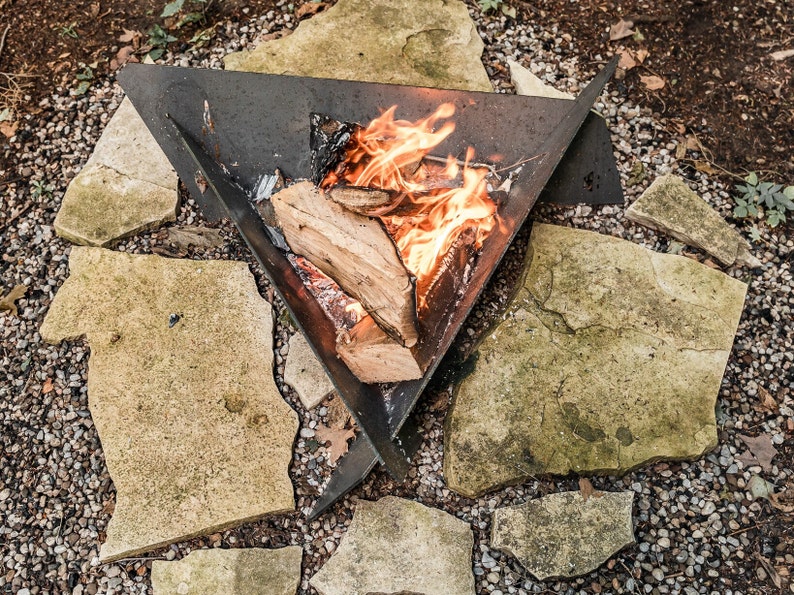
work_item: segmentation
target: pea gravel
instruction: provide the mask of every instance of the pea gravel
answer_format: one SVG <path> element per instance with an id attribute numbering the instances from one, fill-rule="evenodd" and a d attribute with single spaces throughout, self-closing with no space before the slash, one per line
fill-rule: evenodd
<path id="1" fill-rule="evenodd" d="M 333 466 L 312 433 L 330 412 L 327 403 L 307 413 L 282 379 L 289 336 L 294 332 L 257 265 L 250 264 L 262 292 L 280 311 L 275 340 L 276 381 L 302 420 L 291 468 L 299 511 L 165 548 L 144 557 L 101 566 L 96 556 L 114 505 L 114 489 L 88 409 L 86 378 L 89 347 L 82 339 L 54 346 L 42 343 L 38 329 L 57 290 L 68 275 L 69 244 L 54 236 L 52 223 L 66 187 L 87 160 L 103 128 L 123 97 L 118 86 L 106 79 L 95 83 L 84 97 L 73 97 L 63 88 L 41 103 L 39 115 L 27 116 L 14 138 L 0 148 L 7 156 L 8 168 L 0 173 L 2 196 L 0 282 L 5 292 L 18 283 L 28 286 L 27 295 L 19 301 L 19 317 L 0 313 L 0 445 L 0 592 L 23 594 L 151 593 L 150 568 L 153 559 L 174 560 L 200 547 L 304 547 L 304 567 L 299 593 L 312 593 L 307 580 L 336 549 L 351 520 L 356 500 L 395 494 L 438 507 L 472 524 L 475 533 L 474 568 L 478 594 L 566 593 L 737 594 L 792 592 L 786 570 L 794 566 L 792 517 L 763 499 L 754 500 L 747 488 L 752 475 L 762 475 L 785 504 L 794 490 L 792 387 L 794 383 L 792 260 L 794 244 L 790 229 L 762 230 L 755 249 L 764 266 L 754 271 L 735 269 L 727 272 L 751 284 L 745 310 L 718 399 L 719 447 L 696 462 L 658 462 L 624 477 L 592 478 L 596 489 L 634 491 L 637 546 L 623 551 L 597 571 L 572 581 L 537 582 L 509 556 L 489 548 L 490 521 L 494 508 L 577 487 L 577 478 L 540 478 L 471 501 L 447 490 L 442 477 L 443 420 L 451 395 L 451 374 L 440 374 L 416 409 L 426 437 L 404 485 L 397 485 L 380 469 L 322 518 L 309 524 L 304 515 Z M 662 117 L 630 102 L 611 84 L 596 106 L 609 125 L 628 204 L 659 174 L 673 172 L 685 177 L 693 189 L 726 217 L 733 208 L 727 187 L 676 159 L 676 141 Z M 512 92 L 505 69 L 507 58 L 517 59 L 557 89 L 576 93 L 594 75 L 607 53 L 590 63 L 577 43 L 552 24 L 521 25 L 471 11 L 487 47 L 484 62 L 499 92 Z M 536 208 L 536 219 L 622 237 L 658 251 L 675 251 L 705 262 L 705 256 L 624 220 L 622 206 L 555 208 Z M 281 7 L 240 25 L 220 27 L 211 47 L 165 56 L 165 64 L 221 69 L 224 54 L 252 46 L 260 36 L 296 26 L 284 2 Z M 507 299 L 521 265 L 527 234 L 523 232 L 456 342 L 455 353 L 464 356 Z M 739 435 L 769 435 L 779 452 L 769 472 L 738 460 L 746 448 Z M 217 224 L 227 242 L 222 249 L 187 254 L 190 259 L 252 259 L 228 222 Z M 115 249 L 132 253 L 162 252 L 167 246 L 166 234 L 161 230 L 121 242 Z M 177 224 L 205 223 L 192 201 L 185 200 Z"/>

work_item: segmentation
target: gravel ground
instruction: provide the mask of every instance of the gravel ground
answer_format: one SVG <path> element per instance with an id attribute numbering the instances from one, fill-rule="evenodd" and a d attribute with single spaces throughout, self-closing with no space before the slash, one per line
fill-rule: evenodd
<path id="1" fill-rule="evenodd" d="M 391 492 L 447 511 L 471 523 L 475 533 L 474 569 L 478 593 L 704 593 L 735 594 L 791 592 L 785 569 L 794 566 L 792 517 L 764 499 L 753 499 L 747 487 L 753 475 L 761 475 L 786 502 L 794 491 L 792 388 L 794 381 L 792 262 L 794 239 L 784 231 L 763 232 L 755 253 L 765 262 L 758 271 L 732 270 L 727 272 L 750 283 L 746 307 L 718 400 L 719 446 L 698 461 L 659 463 L 622 477 L 593 478 L 596 489 L 635 491 L 636 546 L 621 552 L 596 572 L 574 580 L 537 582 L 510 557 L 489 548 L 490 519 L 494 508 L 577 486 L 576 478 L 542 478 L 471 501 L 448 491 L 442 477 L 443 419 L 452 390 L 443 379 L 433 383 L 417 409 L 426 438 L 404 485 L 397 485 L 378 470 L 331 511 L 309 525 L 303 516 L 331 469 L 326 450 L 312 439 L 313 430 L 329 411 L 325 406 L 306 413 L 288 387 L 282 391 L 300 415 L 302 427 L 291 468 L 299 511 L 160 550 L 144 558 L 100 566 L 96 555 L 113 508 L 114 490 L 88 409 L 86 382 L 88 346 L 80 340 L 53 347 L 42 343 L 38 329 L 57 290 L 68 275 L 69 244 L 55 237 L 51 226 L 66 187 L 82 166 L 122 96 L 117 85 L 107 80 L 96 83 L 86 97 L 72 98 L 62 89 L 42 104 L 42 115 L 28 118 L 10 144 L 12 153 L 3 183 L 1 286 L 27 285 L 28 295 L 19 302 L 19 317 L 0 313 L 2 448 L 0 471 L 0 592 L 21 594 L 150 593 L 149 570 L 153 559 L 176 559 L 199 547 L 304 546 L 304 571 L 299 593 L 312 593 L 307 580 L 335 549 L 349 524 L 357 498 L 374 499 Z M 641 106 L 631 105 L 610 86 L 597 107 L 607 116 L 624 185 L 638 162 L 648 172 L 644 180 L 625 189 L 628 204 L 657 176 L 672 170 L 686 177 L 694 190 L 727 217 L 732 207 L 726 187 L 701 173 L 680 169 L 665 121 Z M 576 93 L 600 65 L 580 62 L 576 41 L 557 34 L 556 27 L 520 27 L 474 13 L 487 46 L 485 63 L 499 90 L 510 92 L 505 69 L 506 59 L 533 56 L 532 71 L 560 89 Z M 536 218 L 622 237 L 659 251 L 678 251 L 682 247 L 623 219 L 622 207 L 537 208 Z M 239 27 L 222 29 L 211 48 L 166 57 L 166 62 L 186 66 L 220 68 L 222 55 L 251 45 L 259 35 L 295 25 L 291 15 L 274 10 Z M 461 334 L 456 349 L 463 354 L 504 303 L 520 265 L 527 236 L 524 232 Z M 768 472 L 738 459 L 747 450 L 739 435 L 769 435 L 779 452 Z M 212 253 L 190 254 L 196 258 L 251 259 L 232 227 L 223 223 L 225 247 Z M 164 243 L 165 234 L 154 232 L 121 243 L 116 249 L 148 254 Z M 284 356 L 292 330 L 281 316 L 276 334 L 276 381 L 282 386 Z M 180 211 L 179 224 L 202 223 L 202 217 L 188 200 Z M 251 264 L 264 296 L 273 297 L 255 264 Z M 705 256 L 684 249 L 685 253 L 704 262 Z"/>

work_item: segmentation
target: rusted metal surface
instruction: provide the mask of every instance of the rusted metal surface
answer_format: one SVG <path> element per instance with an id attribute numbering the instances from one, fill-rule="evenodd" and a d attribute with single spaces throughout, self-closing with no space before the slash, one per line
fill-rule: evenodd
<path id="1" fill-rule="evenodd" d="M 565 176 L 552 190 L 590 199 L 584 202 L 613 202 L 622 196 L 603 120 L 590 114 L 590 108 L 616 67 L 614 59 L 574 101 L 268 75 L 136 65 L 126 66 L 118 78 L 180 176 L 208 218 L 231 217 L 320 360 L 362 432 L 344 457 L 311 513 L 314 517 L 362 480 L 379 460 L 396 479 L 404 479 L 410 460 L 421 442 L 410 422 L 410 412 L 492 274 L 573 141 L 594 144 L 591 148 L 574 147 Z M 414 347 L 416 358 L 427 365 L 423 379 L 386 386 L 362 384 L 336 356 L 336 330 L 281 251 L 278 231 L 266 224 L 248 200 L 259 179 L 277 168 L 288 177 L 305 178 L 311 175 L 309 140 L 310 113 L 320 112 L 343 121 L 367 122 L 388 106 L 399 104 L 398 116 L 411 120 L 425 115 L 447 100 L 456 104 L 456 130 L 439 149 L 439 154 L 462 155 L 468 145 L 476 147 L 478 160 L 488 160 L 502 167 L 524 161 L 523 167 L 498 211 L 500 225 L 489 235 L 471 268 L 465 291 L 437 298 L 437 304 L 423 315 L 419 343 Z"/>

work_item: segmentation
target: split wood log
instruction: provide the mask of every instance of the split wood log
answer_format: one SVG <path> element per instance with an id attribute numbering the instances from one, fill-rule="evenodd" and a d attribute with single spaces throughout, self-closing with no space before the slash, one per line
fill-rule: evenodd
<path id="1" fill-rule="evenodd" d="M 351 212 L 329 199 L 309 181 L 295 184 L 272 196 L 272 202 L 278 223 L 290 248 L 297 254 L 303 255 L 318 268 L 337 282 L 347 293 L 356 298 L 386 333 L 407 347 L 414 346 L 418 337 L 418 325 L 415 292 L 415 279 L 404 266 L 395 245 L 380 221 Z"/>
<path id="2" fill-rule="evenodd" d="M 383 190 L 352 186 L 338 186 L 328 190 L 328 195 L 333 201 L 358 214 L 371 216 L 389 205 L 393 199 L 389 193 Z"/>
<path id="3" fill-rule="evenodd" d="M 336 346 L 339 357 L 362 382 L 367 383 L 399 382 L 421 378 L 424 371 L 415 358 L 412 350 L 402 345 L 387 335 L 373 320 L 371 316 L 366 316 L 346 334 L 340 333 Z"/>

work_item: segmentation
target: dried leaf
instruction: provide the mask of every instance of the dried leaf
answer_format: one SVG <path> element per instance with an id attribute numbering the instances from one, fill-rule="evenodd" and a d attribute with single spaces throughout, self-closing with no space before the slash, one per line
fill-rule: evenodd
<path id="1" fill-rule="evenodd" d="M 787 50 L 783 50 L 771 53 L 770 56 L 774 61 L 780 61 L 788 58 L 794 56 L 794 49 L 789 49 Z"/>
<path id="2" fill-rule="evenodd" d="M 645 59 L 649 56 L 649 51 L 641 48 L 641 49 L 636 50 L 634 54 L 635 59 L 640 63 L 644 63 Z"/>
<path id="3" fill-rule="evenodd" d="M 635 32 L 632 28 L 635 23 L 622 19 L 610 28 L 609 37 L 610 41 L 615 41 L 634 36 Z"/>
<path id="4" fill-rule="evenodd" d="M 339 429 L 345 428 L 351 420 L 351 416 L 347 408 L 341 398 L 336 394 L 333 399 L 329 401 L 327 407 L 326 422 L 329 427 Z"/>
<path id="5" fill-rule="evenodd" d="M 127 63 L 135 63 L 139 62 L 138 58 L 134 55 L 135 49 L 130 44 L 120 49 L 110 63 L 110 67 L 112 70 L 116 70 Z"/>
<path id="6" fill-rule="evenodd" d="M 677 143 L 675 153 L 675 157 L 678 161 L 679 160 L 683 159 L 686 155 L 687 148 L 686 144 L 682 143 Z"/>
<path id="7" fill-rule="evenodd" d="M 136 49 L 140 47 L 140 42 L 143 37 L 142 33 L 136 30 L 130 30 L 125 28 L 123 33 L 117 40 L 123 43 L 129 43 L 135 47 Z"/>
<path id="8" fill-rule="evenodd" d="M 27 287 L 24 285 L 17 285 L 5 296 L 0 295 L 0 311 L 9 311 L 13 316 L 18 316 L 18 310 L 15 301 L 24 296 L 27 291 Z"/>
<path id="9" fill-rule="evenodd" d="M 46 394 L 50 393 L 53 389 L 53 382 L 51 378 L 47 378 L 44 383 L 42 387 L 42 394 Z"/>
<path id="10" fill-rule="evenodd" d="M 627 71 L 635 67 L 638 63 L 635 59 L 634 55 L 632 51 L 628 49 L 623 48 L 617 51 L 620 57 L 618 67 L 623 69 Z"/>
<path id="11" fill-rule="evenodd" d="M 770 436 L 766 434 L 762 434 L 756 437 L 741 435 L 738 436 L 746 445 L 749 452 L 737 457 L 744 463 L 748 462 L 760 465 L 764 471 L 769 472 L 772 467 L 771 460 L 779 453 L 774 447 Z"/>
<path id="12" fill-rule="evenodd" d="M 776 588 L 781 589 L 783 585 L 783 582 L 780 576 L 772 565 L 769 560 L 764 557 L 759 553 L 756 553 L 755 556 L 764 568 L 766 572 L 769 576 L 776 587 Z"/>
<path id="13" fill-rule="evenodd" d="M 316 435 L 319 441 L 329 443 L 329 457 L 331 462 L 334 463 L 342 456 L 348 452 L 348 440 L 355 437 L 355 429 L 346 429 L 330 428 L 322 424 L 317 426 Z"/>
<path id="14" fill-rule="evenodd" d="M 580 493 L 584 501 L 586 502 L 593 492 L 594 488 L 589 480 L 585 478 L 580 478 L 578 482 Z"/>
<path id="15" fill-rule="evenodd" d="M 0 133 L 9 139 L 15 135 L 19 125 L 19 121 L 12 121 L 10 122 L 6 121 L 2 121 L 0 124 Z"/>
<path id="16" fill-rule="evenodd" d="M 311 16 L 315 15 L 323 10 L 327 7 L 327 4 L 323 2 L 307 2 L 298 7 L 295 11 L 295 15 L 299 20 L 307 16 Z"/>
<path id="17" fill-rule="evenodd" d="M 695 160 L 694 163 L 696 170 L 710 175 L 715 175 L 719 173 L 717 169 L 712 166 L 708 161 L 702 160 Z"/>
<path id="18" fill-rule="evenodd" d="M 653 75 L 649 75 L 647 76 L 640 76 L 640 79 L 643 85 L 649 90 L 659 90 L 663 88 L 666 84 L 665 80 L 660 77 Z"/>
<path id="19" fill-rule="evenodd" d="M 775 413 L 778 409 L 777 403 L 768 390 L 763 387 L 759 386 L 758 390 L 758 394 L 761 406 L 764 410 Z"/>

